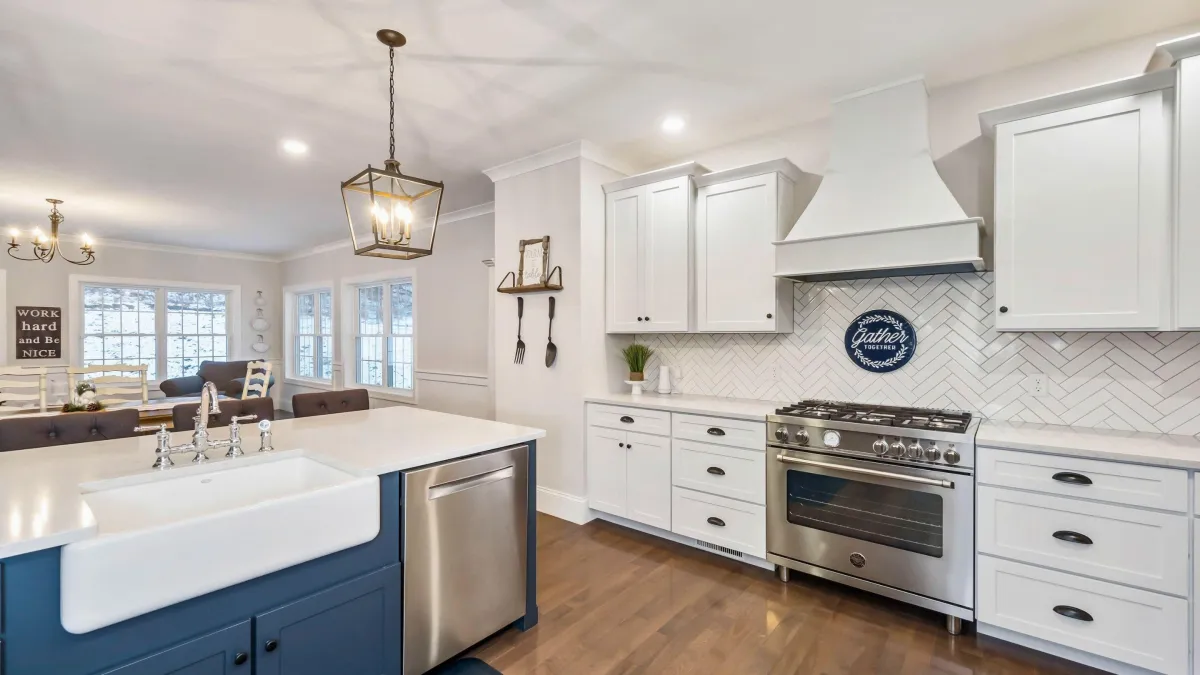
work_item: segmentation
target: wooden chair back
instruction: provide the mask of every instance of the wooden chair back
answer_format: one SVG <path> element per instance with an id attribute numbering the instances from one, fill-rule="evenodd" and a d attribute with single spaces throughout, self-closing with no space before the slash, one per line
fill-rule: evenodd
<path id="1" fill-rule="evenodd" d="M 259 398 L 268 396 L 270 384 L 272 367 L 271 363 L 267 361 L 253 361 L 248 364 L 241 399 L 254 398 Z"/>
<path id="2" fill-rule="evenodd" d="M 96 399 L 105 405 L 131 402 L 139 399 L 142 404 L 149 403 L 147 375 L 148 365 L 135 365 L 115 364 L 80 367 L 72 366 L 68 368 L 68 395 L 73 395 L 80 381 L 87 380 L 96 387 Z"/>
<path id="3" fill-rule="evenodd" d="M 45 367 L 1 367 L 0 372 L 0 417 L 31 410 L 47 411 L 47 372 Z"/>

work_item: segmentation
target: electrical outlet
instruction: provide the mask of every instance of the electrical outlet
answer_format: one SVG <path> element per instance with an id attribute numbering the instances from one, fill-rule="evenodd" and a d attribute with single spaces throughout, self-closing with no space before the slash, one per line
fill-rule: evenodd
<path id="1" fill-rule="evenodd" d="M 771 382 L 775 383 L 779 383 L 779 367 L 776 365 L 772 365 L 770 369 L 769 376 Z"/>
<path id="2" fill-rule="evenodd" d="M 1028 378 L 1031 391 L 1035 396 L 1044 396 L 1047 392 L 1047 376 L 1041 373 L 1032 375 Z"/>

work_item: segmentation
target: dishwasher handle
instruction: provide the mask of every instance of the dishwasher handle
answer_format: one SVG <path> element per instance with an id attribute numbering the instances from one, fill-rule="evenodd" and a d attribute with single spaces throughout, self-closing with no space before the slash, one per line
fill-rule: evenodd
<path id="1" fill-rule="evenodd" d="M 484 485 L 513 478 L 515 474 L 513 465 L 505 467 L 428 487 L 428 500 L 431 501 Z"/>

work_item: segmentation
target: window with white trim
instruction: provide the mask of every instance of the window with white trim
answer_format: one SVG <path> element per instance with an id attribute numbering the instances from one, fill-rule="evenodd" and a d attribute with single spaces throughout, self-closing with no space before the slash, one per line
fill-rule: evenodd
<path id="1" fill-rule="evenodd" d="M 229 292 L 223 291 L 180 289 L 150 286 L 127 286 L 85 283 L 82 288 L 82 354 L 81 365 L 144 364 L 148 366 L 147 377 L 154 380 L 194 375 L 203 360 L 226 360 L 229 352 L 228 315 Z"/>
<path id="2" fill-rule="evenodd" d="M 414 351 L 413 286 L 411 278 L 390 281 L 364 284 L 355 287 L 354 299 L 355 303 L 355 382 L 359 385 L 409 391 L 413 390 L 415 356 Z"/>
<path id="3" fill-rule="evenodd" d="M 333 305 L 332 292 L 328 288 L 294 293 L 292 297 L 292 346 L 290 372 L 293 377 L 324 380 L 333 380 Z"/>

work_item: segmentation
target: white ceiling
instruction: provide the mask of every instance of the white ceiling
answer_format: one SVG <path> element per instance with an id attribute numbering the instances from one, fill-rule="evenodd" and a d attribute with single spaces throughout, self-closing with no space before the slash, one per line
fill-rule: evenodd
<path id="1" fill-rule="evenodd" d="M 346 228 L 337 182 L 387 157 L 386 49 L 374 40 L 375 29 L 389 27 L 404 31 L 410 43 L 397 54 L 397 154 L 408 173 L 447 182 L 444 211 L 489 201 L 492 187 L 480 170 L 581 137 L 619 149 L 643 165 L 796 123 L 835 94 L 921 71 L 943 84 L 1200 19 L 1200 3 L 1193 0 L 856 0 L 302 0 L 5 0 L 0 5 L 0 225 L 46 225 L 44 197 L 63 198 L 68 229 L 116 239 L 276 254 L 338 240 Z M 668 142 L 657 135 L 657 120 L 670 111 L 684 112 L 691 122 L 683 138 Z M 312 153 L 302 161 L 282 156 L 277 145 L 285 136 L 306 140 Z"/>

